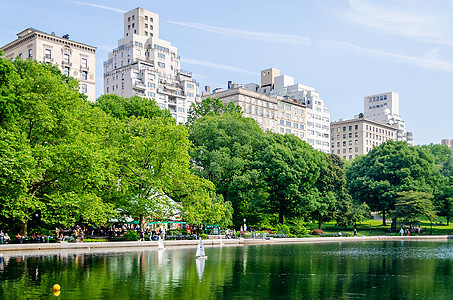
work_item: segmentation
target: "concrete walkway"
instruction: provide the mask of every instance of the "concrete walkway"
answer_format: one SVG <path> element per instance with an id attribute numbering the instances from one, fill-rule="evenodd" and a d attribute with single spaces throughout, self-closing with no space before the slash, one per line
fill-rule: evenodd
<path id="1" fill-rule="evenodd" d="M 14 244 L 0 245 L 0 256 L 4 253 L 8 253 L 8 255 L 17 254 L 26 254 L 46 252 L 72 250 L 90 251 L 92 252 L 133 251 L 146 249 L 150 250 L 158 248 L 158 241 L 145 241 L 143 242 L 99 242 L 67 243 L 68 242 L 54 243 Z M 316 243 L 337 242 L 352 242 L 375 241 L 445 241 L 453 239 L 453 236 L 444 235 L 440 236 L 380 236 L 358 237 L 324 237 L 302 238 L 271 238 L 267 240 L 263 239 L 222 239 L 223 246 L 263 245 L 272 244 Z M 198 240 L 171 240 L 163 242 L 166 248 L 179 247 L 185 247 L 194 248 L 198 245 Z M 220 239 L 208 239 L 203 241 L 205 247 L 220 247 Z"/>

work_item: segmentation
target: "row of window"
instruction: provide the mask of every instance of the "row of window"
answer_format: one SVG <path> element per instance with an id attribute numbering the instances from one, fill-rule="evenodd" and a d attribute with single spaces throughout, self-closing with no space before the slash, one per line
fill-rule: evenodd
<path id="1" fill-rule="evenodd" d="M 45 49 L 44 51 L 44 55 L 45 59 L 52 59 L 52 50 L 50 49 Z M 83 68 L 88 68 L 88 62 L 87 58 L 81 58 L 80 65 Z M 63 54 L 63 63 L 69 64 L 70 62 L 70 55 L 68 54 Z M 32 49 L 29 49 L 29 58 L 32 58 Z M 22 54 L 18 55 L 22 58 Z"/>
<path id="2" fill-rule="evenodd" d="M 88 80 L 88 72 L 86 71 L 82 71 L 81 74 L 81 79 L 84 80 Z M 69 77 L 70 75 L 70 68 L 68 67 L 64 67 L 64 74 Z"/>
<path id="3" fill-rule="evenodd" d="M 378 96 L 368 97 L 369 103 L 370 103 L 383 100 L 387 100 L 387 95 L 380 95 L 382 96 Z"/>
<path id="4" fill-rule="evenodd" d="M 336 137 L 337 140 L 340 140 L 341 136 L 342 135 L 337 134 Z M 353 138 L 353 133 L 349 133 L 348 136 L 348 138 Z M 354 132 L 354 137 L 358 138 L 356 137 L 358 137 L 358 132 Z M 344 135 L 343 133 L 342 138 L 345 139 L 347 138 L 345 133 Z M 333 134 L 331 138 L 333 141 L 335 138 L 335 137 Z"/>
<path id="5" fill-rule="evenodd" d="M 379 104 L 377 105 L 369 106 L 369 109 L 373 109 L 387 107 L 387 103 L 384 103 L 380 105 Z"/>
<path id="6" fill-rule="evenodd" d="M 289 121 L 280 120 L 280 125 L 288 127 L 292 127 L 296 129 L 304 129 L 304 125 L 303 124 L 299 124 L 294 122 L 293 123 Z"/>
<path id="7" fill-rule="evenodd" d="M 153 22 L 153 18 L 151 17 L 145 16 L 145 21 L 149 21 L 148 20 L 151 22 Z M 135 15 L 133 15 L 128 17 L 128 22 L 129 22 L 131 21 L 131 17 L 133 21 L 135 19 Z"/>

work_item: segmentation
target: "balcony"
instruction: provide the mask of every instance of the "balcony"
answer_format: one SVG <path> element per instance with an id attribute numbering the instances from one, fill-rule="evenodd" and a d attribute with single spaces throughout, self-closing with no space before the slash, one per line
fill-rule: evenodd
<path id="1" fill-rule="evenodd" d="M 133 84 L 133 88 L 135 89 L 142 90 L 146 90 L 146 85 L 141 82 L 137 81 L 136 80 Z"/>

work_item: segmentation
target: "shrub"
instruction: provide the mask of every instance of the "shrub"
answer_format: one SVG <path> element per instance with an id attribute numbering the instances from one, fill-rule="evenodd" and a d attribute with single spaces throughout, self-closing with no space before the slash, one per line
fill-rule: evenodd
<path id="1" fill-rule="evenodd" d="M 132 230 L 128 230 L 125 234 L 123 238 L 123 240 L 128 241 L 137 241 L 139 240 L 139 236 L 137 232 Z"/>
<path id="2" fill-rule="evenodd" d="M 207 234 L 201 234 L 198 236 L 202 238 L 200 239 L 208 239 L 208 238 Z"/>
<path id="3" fill-rule="evenodd" d="M 319 235 L 324 233 L 324 231 L 320 229 L 315 229 L 313 230 L 312 231 L 312 235 Z"/>

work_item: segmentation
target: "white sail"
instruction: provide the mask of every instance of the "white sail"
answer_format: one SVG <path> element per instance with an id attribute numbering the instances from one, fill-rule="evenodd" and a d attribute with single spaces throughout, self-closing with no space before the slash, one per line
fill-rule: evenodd
<path id="1" fill-rule="evenodd" d="M 199 242 L 196 253 L 196 257 L 204 258 L 208 258 L 205 255 L 205 251 L 202 240 L 200 237 Z"/>
<path id="2" fill-rule="evenodd" d="M 164 245 L 163 238 L 162 240 L 161 236 L 159 236 L 158 243 L 158 250 L 165 250 Z"/>

